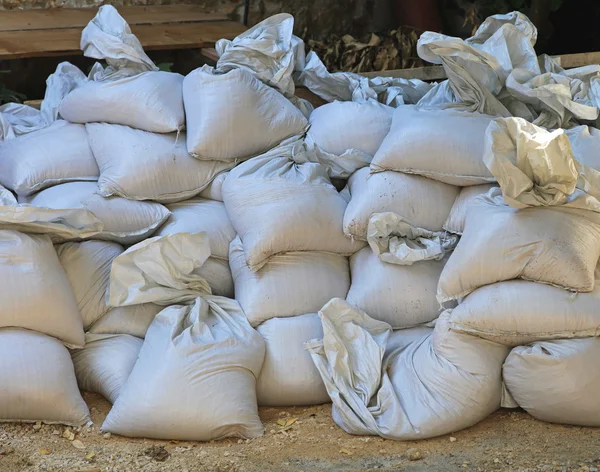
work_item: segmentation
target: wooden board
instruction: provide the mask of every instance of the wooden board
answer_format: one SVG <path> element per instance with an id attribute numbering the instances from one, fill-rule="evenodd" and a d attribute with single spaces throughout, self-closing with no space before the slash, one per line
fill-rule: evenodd
<path id="1" fill-rule="evenodd" d="M 202 56 L 214 62 L 217 62 L 219 58 L 215 48 L 202 48 L 200 52 Z"/>
<path id="2" fill-rule="evenodd" d="M 0 16 L 0 32 L 7 31 L 84 28 L 91 21 L 98 11 L 96 8 L 88 8 L 68 9 L 57 8 L 53 9 L 19 10 L 1 11 Z M 140 6 L 118 7 L 118 11 L 131 26 L 140 25 L 191 22 L 224 21 L 228 19 L 226 15 L 215 13 L 206 13 L 199 5 L 166 5 L 162 6 Z"/>
<path id="3" fill-rule="evenodd" d="M 425 81 L 443 80 L 447 78 L 446 74 L 442 66 L 438 65 L 408 69 L 369 72 L 359 74 L 368 77 L 387 77 L 411 79 L 419 79 Z M 570 69 L 590 65 L 600 65 L 600 52 L 589 52 L 587 53 L 568 54 L 559 56 L 552 56 L 563 68 Z"/>
<path id="4" fill-rule="evenodd" d="M 133 25 L 131 29 L 141 42 L 145 50 L 200 48 L 213 46 L 216 41 L 222 38 L 232 39 L 247 29 L 242 24 L 231 21 L 207 21 L 209 22 L 147 25 Z M 70 29 L 30 30 L 0 32 L 0 59 L 7 59 L 61 55 L 74 55 L 81 54 L 80 46 L 81 28 Z"/>

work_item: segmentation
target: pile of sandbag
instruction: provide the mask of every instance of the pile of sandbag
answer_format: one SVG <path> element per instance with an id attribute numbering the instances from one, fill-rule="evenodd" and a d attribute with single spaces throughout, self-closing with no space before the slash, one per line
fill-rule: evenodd
<path id="1" fill-rule="evenodd" d="M 0 398 L 0 421 L 41 421 L 80 425 L 90 419 L 79 389 L 101 394 L 114 405 L 101 428 L 114 434 L 181 440 L 210 440 L 233 436 L 252 439 L 264 433 L 257 406 L 296 406 L 333 402 L 333 418 L 346 432 L 406 440 L 436 436 L 474 425 L 501 406 L 520 406 L 543 420 L 599 426 L 594 392 L 600 381 L 593 368 L 600 330 L 597 262 L 600 256 L 600 132 L 585 125 L 598 118 L 594 92 L 600 70 L 565 72 L 549 59 L 538 61 L 533 51 L 535 27 L 519 13 L 492 17 L 467 41 L 425 33 L 418 46 L 423 57 L 444 64 L 450 80 L 437 84 L 327 72 L 313 52 L 305 57 L 303 41 L 293 35 L 293 17 L 276 14 L 233 40 L 218 41 L 219 62 L 182 75 L 158 70 L 113 6 L 103 6 L 81 35 L 83 54 L 107 62 L 95 65 L 88 76 L 66 62 L 50 77 L 41 111 L 13 104 L 0 107 L 0 246 L 5 287 L 0 293 L 0 378 L 6 394 Z M 294 95 L 295 80 L 330 102 L 316 109 Z M 556 380 L 566 369 L 570 381 Z"/>

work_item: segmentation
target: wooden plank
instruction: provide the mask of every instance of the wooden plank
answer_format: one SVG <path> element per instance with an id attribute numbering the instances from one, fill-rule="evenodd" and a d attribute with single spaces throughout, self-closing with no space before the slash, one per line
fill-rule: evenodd
<path id="1" fill-rule="evenodd" d="M 27 100 L 23 102 L 24 104 L 34 108 L 39 109 L 41 108 L 41 104 L 43 100 L 39 99 L 40 100 Z"/>
<path id="2" fill-rule="evenodd" d="M 132 31 L 139 39 L 145 50 L 177 49 L 200 48 L 213 46 L 218 39 L 225 38 L 232 39 L 247 29 L 242 24 L 231 21 L 220 21 L 198 24 L 192 23 L 160 25 L 138 25 L 132 27 Z M 77 55 L 82 53 L 79 47 L 81 32 L 79 28 L 73 29 L 14 31 L 0 33 L 0 59 L 9 59 L 58 55 Z"/>
<path id="3" fill-rule="evenodd" d="M 600 52 L 589 52 L 585 53 L 581 53 L 558 56 L 560 65 L 566 69 L 579 67 L 589 65 L 596 65 L 600 64 Z"/>
<path id="4" fill-rule="evenodd" d="M 84 28 L 91 21 L 98 11 L 96 8 L 88 8 L 68 9 L 57 8 L 55 9 L 20 10 L 9 10 L 0 12 L 0 31 L 39 30 L 55 29 Z M 165 5 L 163 6 L 140 6 L 118 7 L 119 12 L 131 26 L 139 25 L 190 22 L 223 21 L 228 20 L 227 15 L 216 13 L 206 13 L 200 5 Z"/>
<path id="5" fill-rule="evenodd" d="M 217 53 L 216 49 L 212 48 L 202 48 L 200 52 L 202 56 L 212 61 L 217 62 L 219 58 L 219 56 Z"/>
<path id="6" fill-rule="evenodd" d="M 312 92 L 307 88 L 303 87 L 295 87 L 295 95 L 300 98 L 302 98 L 308 101 L 316 108 L 323 105 L 327 103 L 327 102 L 317 95 Z"/>

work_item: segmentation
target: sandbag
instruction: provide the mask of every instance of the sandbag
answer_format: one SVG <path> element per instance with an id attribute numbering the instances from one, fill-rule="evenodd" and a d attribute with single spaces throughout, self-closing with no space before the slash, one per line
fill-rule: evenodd
<path id="1" fill-rule="evenodd" d="M 373 213 L 391 212 L 395 213 L 414 226 L 426 229 L 430 231 L 440 231 L 444 222 L 448 216 L 453 203 L 461 188 L 418 176 L 405 174 L 397 172 L 382 172 L 370 174 L 370 168 L 363 168 L 352 175 L 348 182 L 351 198 L 344 215 L 343 226 L 345 234 L 359 240 L 366 240 L 369 219 Z"/>
<path id="2" fill-rule="evenodd" d="M 390 127 L 393 110 L 392 108 L 374 101 L 367 101 L 363 103 L 335 101 L 316 108 L 309 117 L 310 128 L 306 137 L 306 141 L 309 147 L 316 147 L 318 154 L 324 153 L 334 160 L 344 161 L 348 163 L 353 163 L 353 171 L 368 165 L 379 148 Z"/>
<path id="3" fill-rule="evenodd" d="M 90 420 L 89 411 L 78 389 L 72 362 L 69 352 L 59 340 L 34 331 L 12 328 L 0 329 L 0 421 L 17 422 L 30 422 L 41 421 L 47 423 L 57 423 L 76 426 L 82 426 Z"/>
<path id="4" fill-rule="evenodd" d="M 72 287 L 83 322 L 83 326 L 86 330 L 109 310 L 106 300 L 112 261 L 124 251 L 123 247 L 116 243 L 100 241 L 87 241 L 79 243 L 67 243 L 57 246 L 56 250 L 61 264 Z"/>
<path id="5" fill-rule="evenodd" d="M 600 376 L 597 366 L 597 360 L 600 355 L 600 339 L 596 337 L 537 342 L 529 345 L 515 347 L 508 356 L 503 367 L 504 380 L 511 394 L 519 405 L 537 419 L 550 422 L 596 427 L 600 425 L 600 400 L 598 393 L 600 386 Z"/>
<path id="6" fill-rule="evenodd" d="M 443 230 L 456 234 L 462 235 L 464 229 L 467 211 L 469 206 L 477 196 L 485 194 L 492 188 L 496 186 L 496 184 L 483 184 L 481 185 L 475 185 L 462 188 L 451 209 L 449 216 L 443 226 Z"/>
<path id="7" fill-rule="evenodd" d="M 251 328 L 237 302 L 221 297 L 197 298 L 193 306 L 172 306 L 159 313 L 150 327 L 134 368 L 102 426 L 103 430 L 124 436 L 182 440 L 207 441 L 233 436 L 250 439 L 263 435 L 256 400 L 256 381 L 262 366 L 266 346 L 261 336 Z"/>
<path id="8" fill-rule="evenodd" d="M 188 199 L 198 194 L 220 173 L 230 168 L 232 164 L 216 161 L 199 161 L 188 154 L 185 143 L 185 134 L 159 134 L 138 130 L 125 126 L 102 123 L 95 123 L 86 125 L 92 150 L 100 169 L 100 176 L 98 180 L 99 194 L 106 197 L 115 195 L 134 200 L 152 200 L 164 203 L 174 202 Z"/>
<path id="9" fill-rule="evenodd" d="M 557 287 L 523 280 L 511 280 L 481 287 L 469 294 L 451 313 L 450 322 L 453 330 L 477 336 L 512 347 L 534 342 L 567 338 L 576 338 L 600 335 L 600 313 L 598 309 L 600 302 L 600 285 L 596 282 L 593 292 L 576 294 Z"/>
<path id="10" fill-rule="evenodd" d="M 234 298 L 234 282 L 229 263 L 227 260 L 214 257 L 209 257 L 198 271 L 197 274 L 206 279 L 213 295 L 223 296 L 229 298 Z"/>
<path id="11" fill-rule="evenodd" d="M 342 231 L 342 221 L 347 202 L 331 183 L 323 167 L 313 163 L 298 164 L 289 158 L 268 156 L 247 161 L 231 170 L 223 186 L 224 202 L 232 223 L 242 242 L 247 263 L 252 271 L 259 270 L 271 256 L 284 252 L 301 251 L 319 251 L 350 255 L 365 245 L 345 237 Z"/>
<path id="12" fill-rule="evenodd" d="M 193 199 L 167 205 L 167 209 L 172 213 L 165 224 L 156 232 L 156 236 L 162 236 L 184 232 L 191 233 L 206 232 L 210 245 L 211 257 L 228 260 L 229 256 L 229 246 L 236 234 L 223 203 L 198 197 Z"/>
<path id="13" fill-rule="evenodd" d="M 110 402 L 114 404 L 129 376 L 137 360 L 139 352 L 144 340 L 128 335 L 108 336 L 86 335 L 86 344 L 84 349 L 71 352 L 78 385 L 81 390 L 100 394 Z"/>
<path id="14" fill-rule="evenodd" d="M 147 71 L 136 75 L 119 78 L 115 80 L 89 81 L 66 96 L 60 104 L 59 113 L 64 119 L 74 123 L 86 123 L 99 122 L 126 125 L 138 129 L 156 133 L 170 133 L 183 129 L 185 121 L 182 93 L 183 76 L 176 73 L 157 71 Z"/>
<path id="15" fill-rule="evenodd" d="M 222 192 L 222 186 L 229 173 L 230 172 L 223 172 L 215 177 L 215 179 L 203 190 L 198 194 L 198 197 L 221 202 L 223 201 Z"/>
<path id="16" fill-rule="evenodd" d="M 169 211 L 163 206 L 157 203 L 133 201 L 118 197 L 104 198 L 96 193 L 98 189 L 96 182 L 71 182 L 49 188 L 29 197 L 23 197 L 19 199 L 19 203 L 26 203 L 34 206 L 55 209 L 83 209 L 88 210 L 103 223 L 103 229 L 94 239 L 110 240 L 124 244 L 133 244 L 150 236 L 169 216 Z"/>
<path id="17" fill-rule="evenodd" d="M 84 333 L 77 303 L 68 279 L 60 263 L 50 239 L 43 235 L 29 235 L 9 230 L 0 230 L 0 278 L 2 282 L 2 291 L 0 295 L 0 327 L 14 327 L 25 328 L 56 337 L 71 347 L 82 347 L 84 343 Z M 15 360 L 19 357 L 8 356 Z"/>
<path id="18" fill-rule="evenodd" d="M 393 264 L 381 261 L 368 246 L 355 254 L 350 259 L 350 266 L 352 282 L 346 298 L 349 303 L 359 308 L 373 318 L 387 323 L 394 329 L 413 327 L 431 321 L 439 316 L 441 308 L 436 298 L 436 292 L 439 276 L 446 261 L 420 261 L 409 266 Z"/>
<path id="19" fill-rule="evenodd" d="M 302 134 L 307 126 L 307 121 L 303 114 L 286 98 L 276 90 L 264 84 L 251 73 L 242 69 L 234 69 L 224 74 L 214 74 L 210 66 L 203 66 L 187 75 L 183 82 L 183 93 L 187 123 L 187 151 L 195 157 L 204 160 L 239 161 L 263 153 L 290 136 Z"/>
<path id="20" fill-rule="evenodd" d="M 499 344 L 449 330 L 444 313 L 439 318 L 432 334 L 404 345 L 396 341 L 396 348 L 383 359 L 391 330 L 388 324 L 375 320 L 340 299 L 333 299 L 319 312 L 323 325 L 324 339 L 306 344 L 321 375 L 333 403 L 332 416 L 337 425 L 350 434 L 361 435 L 379 435 L 385 439 L 407 440 L 424 439 L 449 433 L 474 425 L 500 407 L 502 382 L 501 367 L 509 349 Z"/>
<path id="21" fill-rule="evenodd" d="M 323 332 L 321 322 L 317 313 L 313 313 L 287 318 L 273 318 L 260 325 L 257 330 L 265 340 L 266 348 L 265 360 L 256 385 L 258 402 L 259 406 L 291 406 L 316 405 L 331 402 L 318 371 L 313 364 L 310 354 L 304 348 L 304 343 L 315 339 L 322 338 Z"/>
<path id="22" fill-rule="evenodd" d="M 99 174 L 99 170 L 89 145 L 86 131 L 83 126 L 60 120 L 43 129 L 10 140 L 0 141 L 0 184 L 12 190 L 19 195 L 26 196 L 53 185 L 71 181 L 97 181 Z"/>
<path id="23" fill-rule="evenodd" d="M 163 310 L 164 306 L 158 305 L 151 303 L 143 303 L 141 304 L 112 308 L 89 328 L 89 333 L 101 335 L 114 335 L 125 334 L 139 338 L 145 338 L 148 328 L 157 314 Z"/>
<path id="24" fill-rule="evenodd" d="M 237 238 L 231 243 L 229 261 L 234 281 L 235 299 L 239 302 L 251 325 L 256 326 L 271 318 L 296 316 L 317 311 L 332 298 L 345 297 L 350 285 L 350 275 L 347 258 L 341 255 L 318 252 L 291 252 L 273 255 L 259 271 L 254 272 L 247 266 L 241 240 Z"/>
<path id="25" fill-rule="evenodd" d="M 561 206 L 552 206 L 515 209 L 488 195 L 476 197 L 468 208 L 465 229 L 461 239 L 441 274 L 438 289 L 438 301 L 442 303 L 464 297 L 477 288 L 502 281 L 518 278 L 554 285 L 578 292 L 590 292 L 594 287 L 594 273 L 600 254 L 600 214 L 591 211 Z"/>
<path id="26" fill-rule="evenodd" d="M 374 171 L 384 171 L 389 170 L 422 175 L 448 184 L 464 186 L 492 182 L 496 180 L 486 167 L 483 161 L 486 128 L 494 117 L 477 113 L 470 113 L 453 110 L 425 109 L 409 106 L 402 106 L 395 109 L 391 129 L 372 160 L 371 167 Z"/>
<path id="27" fill-rule="evenodd" d="M 600 171 L 600 130 L 594 127 L 588 126 L 578 126 L 565 131 L 570 143 L 574 157 L 579 162 Z"/>

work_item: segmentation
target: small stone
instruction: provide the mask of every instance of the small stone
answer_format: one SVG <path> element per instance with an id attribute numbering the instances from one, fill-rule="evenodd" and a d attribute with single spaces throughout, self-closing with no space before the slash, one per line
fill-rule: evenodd
<path id="1" fill-rule="evenodd" d="M 59 436 L 60 436 L 60 431 L 55 429 L 55 430 L 52 431 L 52 435 Z"/>
<path id="2" fill-rule="evenodd" d="M 79 440 L 73 440 L 71 443 L 73 447 L 77 448 L 78 449 L 85 449 L 85 445 Z"/>
<path id="3" fill-rule="evenodd" d="M 455 442 L 458 440 L 454 437 L 450 437 L 449 440 L 451 443 Z"/>
<path id="4" fill-rule="evenodd" d="M 423 457 L 421 452 L 417 449 L 413 448 L 409 448 L 405 453 L 406 458 L 410 461 L 417 461 L 422 459 Z"/>
<path id="5" fill-rule="evenodd" d="M 37 431 L 41 430 L 42 426 L 42 425 L 41 421 L 37 421 L 33 426 L 33 430 L 37 432 Z"/>
<path id="6" fill-rule="evenodd" d="M 226 457 L 228 457 L 230 454 L 230 452 L 225 452 L 224 455 Z"/>
<path id="7" fill-rule="evenodd" d="M 244 442 L 244 440 L 240 439 L 236 442 L 239 444 L 243 444 Z"/>
<path id="8" fill-rule="evenodd" d="M 501 461 L 497 458 L 496 458 L 492 461 L 497 464 L 498 463 Z"/>
<path id="9" fill-rule="evenodd" d="M 106 432 L 103 436 L 104 439 L 109 439 L 111 438 L 111 434 L 109 431 L 107 434 Z"/>

